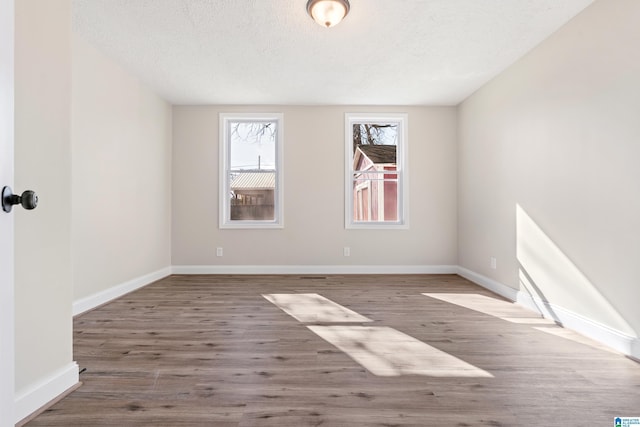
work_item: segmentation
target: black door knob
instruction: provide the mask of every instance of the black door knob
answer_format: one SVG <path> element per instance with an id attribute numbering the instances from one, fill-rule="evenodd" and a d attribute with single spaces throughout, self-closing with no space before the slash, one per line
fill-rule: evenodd
<path id="1" fill-rule="evenodd" d="M 13 205 L 21 204 L 24 209 L 31 210 L 36 208 L 38 203 L 38 197 L 34 191 L 28 190 L 24 191 L 20 196 L 13 194 L 12 190 L 9 186 L 5 186 L 2 191 L 2 208 L 4 212 L 11 212 Z"/>

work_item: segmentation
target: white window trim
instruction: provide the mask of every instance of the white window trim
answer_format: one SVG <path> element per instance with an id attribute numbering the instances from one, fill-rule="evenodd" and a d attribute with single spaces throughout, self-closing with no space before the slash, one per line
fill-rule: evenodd
<path id="1" fill-rule="evenodd" d="M 220 113 L 219 118 L 219 229 L 279 229 L 284 228 L 284 178 L 283 145 L 284 138 L 283 113 Z M 235 121 L 273 121 L 277 123 L 276 142 L 276 174 L 275 178 L 276 186 L 274 193 L 274 220 L 265 221 L 259 220 L 230 220 L 230 199 L 227 195 L 229 186 L 228 179 L 228 166 L 230 162 L 230 153 L 228 141 L 229 123 Z"/>
<path id="2" fill-rule="evenodd" d="M 345 229 L 409 229 L 409 182 L 408 159 L 408 113 L 345 113 Z M 353 201 L 354 194 L 352 181 L 353 149 L 353 124 L 365 122 L 378 123 L 398 123 L 398 129 L 397 163 L 398 179 L 398 196 L 400 200 L 398 206 L 398 221 L 376 221 L 358 222 L 353 220 L 354 210 Z"/>

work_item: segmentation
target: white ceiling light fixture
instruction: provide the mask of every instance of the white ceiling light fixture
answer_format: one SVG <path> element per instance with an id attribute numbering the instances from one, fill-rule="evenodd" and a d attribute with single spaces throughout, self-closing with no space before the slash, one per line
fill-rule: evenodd
<path id="1" fill-rule="evenodd" d="M 350 5 L 348 0 L 309 0 L 307 3 L 307 11 L 309 14 L 318 24 L 328 28 L 336 25 L 341 22 L 343 18 L 347 15 L 350 9 Z"/>

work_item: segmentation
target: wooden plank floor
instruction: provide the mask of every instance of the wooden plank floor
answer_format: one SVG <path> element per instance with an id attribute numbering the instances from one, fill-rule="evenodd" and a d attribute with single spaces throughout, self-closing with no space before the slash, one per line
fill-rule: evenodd
<path id="1" fill-rule="evenodd" d="M 611 426 L 614 417 L 640 415 L 640 364 L 602 348 L 584 338 L 553 325 L 542 324 L 526 310 L 513 306 L 509 314 L 518 321 L 510 321 L 444 300 L 423 295 L 439 293 L 496 296 L 456 275 L 246 276 L 171 276 L 74 319 L 74 358 L 85 371 L 81 375 L 82 386 L 26 425 L 30 426 L 461 426 Z M 376 376 L 261 295 L 316 293 L 373 321 L 365 325 L 390 327 L 487 372 L 491 377 L 473 377 L 412 375 Z M 564 332 L 565 338 L 549 332 Z"/>

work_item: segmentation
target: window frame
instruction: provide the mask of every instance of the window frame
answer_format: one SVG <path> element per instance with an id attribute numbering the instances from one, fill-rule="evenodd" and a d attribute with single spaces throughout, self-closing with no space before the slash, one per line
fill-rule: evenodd
<path id="1" fill-rule="evenodd" d="M 408 113 L 345 113 L 345 229 L 409 229 L 409 188 L 408 157 Z M 354 177 L 353 162 L 354 158 L 353 145 L 353 125 L 364 123 L 389 124 L 398 124 L 398 141 L 396 150 L 396 171 L 397 177 L 398 217 L 397 221 L 354 221 Z M 384 171 L 379 173 L 384 176 Z"/>
<path id="2" fill-rule="evenodd" d="M 284 118 L 282 113 L 219 113 L 219 229 L 279 229 L 284 228 L 284 178 L 283 150 L 284 140 Z M 232 122 L 268 122 L 276 122 L 275 155 L 275 164 L 274 215 L 274 220 L 234 220 L 230 219 L 231 211 L 231 199 L 227 196 L 230 191 L 229 175 L 231 158 L 230 141 L 230 126 Z"/>

